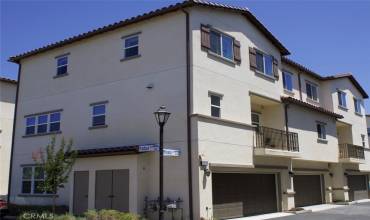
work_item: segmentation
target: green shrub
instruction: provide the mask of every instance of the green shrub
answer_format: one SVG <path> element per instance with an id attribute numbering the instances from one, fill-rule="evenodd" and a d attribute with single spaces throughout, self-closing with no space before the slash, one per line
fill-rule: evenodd
<path id="1" fill-rule="evenodd" d="M 142 220 L 139 215 L 128 213 L 120 212 L 116 210 L 106 210 L 105 209 L 98 211 L 98 212 L 94 210 L 88 210 L 88 211 L 84 213 L 84 215 L 86 218 L 86 220 Z"/>

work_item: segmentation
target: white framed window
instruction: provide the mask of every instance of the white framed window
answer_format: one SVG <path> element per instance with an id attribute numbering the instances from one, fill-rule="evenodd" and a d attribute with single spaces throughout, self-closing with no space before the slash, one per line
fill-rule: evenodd
<path id="1" fill-rule="evenodd" d="M 338 105 L 343 108 L 347 108 L 346 97 L 346 93 L 342 91 L 338 90 L 337 92 L 338 98 Z"/>
<path id="2" fill-rule="evenodd" d="M 102 126 L 106 125 L 106 105 L 105 103 L 103 104 L 96 104 L 92 105 L 92 125 L 93 127 L 98 126 Z"/>
<path id="3" fill-rule="evenodd" d="M 62 56 L 56 58 L 57 64 L 57 75 L 63 75 L 68 73 L 68 56 L 66 55 Z"/>
<path id="4" fill-rule="evenodd" d="M 45 176 L 43 168 L 39 166 L 31 165 L 33 166 L 23 166 L 22 169 L 22 176 L 21 193 L 24 194 L 46 194 L 46 193 L 42 188 L 45 178 Z"/>
<path id="5" fill-rule="evenodd" d="M 361 108 L 362 100 L 358 98 L 354 98 L 354 101 L 355 113 L 362 114 L 361 112 Z"/>
<path id="6" fill-rule="evenodd" d="M 61 112 L 57 111 L 59 112 L 53 112 L 45 114 L 35 115 L 24 118 L 26 119 L 26 124 L 25 135 L 43 134 L 48 133 L 56 132 L 60 131 L 61 116 Z"/>
<path id="7" fill-rule="evenodd" d="M 210 51 L 220 56 L 230 60 L 234 60 L 233 44 L 234 40 L 233 38 L 229 36 L 218 31 L 212 29 L 210 32 Z"/>
<path id="8" fill-rule="evenodd" d="M 285 71 L 283 71 L 283 83 L 284 89 L 290 92 L 293 92 L 293 74 L 289 72 Z"/>
<path id="9" fill-rule="evenodd" d="M 318 138 L 324 140 L 326 140 L 326 125 L 325 123 L 317 122 L 317 126 L 316 124 L 317 130 Z"/>
<path id="10" fill-rule="evenodd" d="M 260 51 L 257 50 L 256 53 L 256 57 L 257 71 L 262 73 L 268 76 L 272 77 L 273 75 L 273 56 L 265 54 Z"/>
<path id="11" fill-rule="evenodd" d="M 260 114 L 255 112 L 253 112 L 252 111 L 251 116 L 252 125 L 254 125 L 258 127 L 260 126 Z"/>
<path id="12" fill-rule="evenodd" d="M 139 54 L 139 35 L 137 34 L 138 35 L 133 35 L 123 38 L 124 44 L 124 58 L 128 58 L 138 56 Z"/>
<path id="13" fill-rule="evenodd" d="M 318 89 L 317 85 L 316 85 L 313 83 L 307 81 L 306 84 L 306 93 L 308 98 L 315 101 L 318 101 Z"/>
<path id="14" fill-rule="evenodd" d="M 213 94 L 210 94 L 211 104 L 211 116 L 220 118 L 221 116 L 221 96 Z"/>

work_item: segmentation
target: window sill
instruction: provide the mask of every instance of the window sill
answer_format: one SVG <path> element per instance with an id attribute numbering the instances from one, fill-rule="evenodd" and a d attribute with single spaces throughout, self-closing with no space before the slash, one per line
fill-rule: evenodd
<path id="1" fill-rule="evenodd" d="M 209 50 L 207 52 L 209 56 L 213 56 L 212 57 L 220 60 L 221 61 L 228 63 L 228 64 L 237 65 L 237 61 L 236 63 L 235 61 L 224 57 Z"/>
<path id="2" fill-rule="evenodd" d="M 363 116 L 361 113 L 357 112 L 355 112 L 355 116 L 356 115 L 360 117 L 364 117 Z"/>
<path id="3" fill-rule="evenodd" d="M 121 62 L 133 59 L 141 57 L 141 55 L 139 54 L 134 56 L 123 58 L 120 60 Z"/>
<path id="4" fill-rule="evenodd" d="M 87 129 L 91 130 L 104 128 L 107 128 L 109 126 L 107 125 L 98 125 L 96 126 L 92 126 Z"/>
<path id="5" fill-rule="evenodd" d="M 264 73 L 260 71 L 256 70 L 254 70 L 257 76 L 258 76 L 262 77 L 266 79 L 274 82 L 276 79 L 273 75 L 271 76 Z"/>
<path id="6" fill-rule="evenodd" d="M 296 94 L 294 92 L 286 89 L 284 89 L 284 93 L 291 96 L 294 96 Z"/>
<path id="7" fill-rule="evenodd" d="M 54 132 L 49 132 L 47 133 L 33 134 L 21 136 L 24 138 L 33 137 L 42 136 L 51 135 L 60 134 L 63 132 L 61 131 L 58 131 Z"/>
<path id="8" fill-rule="evenodd" d="M 55 197 L 53 196 L 59 197 L 58 195 L 54 194 L 18 194 L 19 197 Z"/>
<path id="9" fill-rule="evenodd" d="M 326 139 L 319 138 L 318 137 L 317 142 L 323 144 L 327 144 L 328 142 L 328 140 Z"/>
<path id="10" fill-rule="evenodd" d="M 69 75 L 68 71 L 67 73 L 57 75 L 53 76 L 54 79 L 64 77 Z"/>
<path id="11" fill-rule="evenodd" d="M 312 104 L 319 105 L 320 104 L 319 100 L 315 100 L 311 98 L 307 97 L 306 100 L 307 102 Z"/>
<path id="12" fill-rule="evenodd" d="M 348 111 L 348 108 L 344 106 L 338 105 L 338 108 L 344 111 Z"/>

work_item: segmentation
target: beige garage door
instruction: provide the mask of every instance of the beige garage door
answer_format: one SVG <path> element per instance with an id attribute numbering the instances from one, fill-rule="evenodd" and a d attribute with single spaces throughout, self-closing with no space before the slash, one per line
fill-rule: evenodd
<path id="1" fill-rule="evenodd" d="M 276 212 L 277 206 L 275 176 L 274 174 L 251 174 L 229 173 L 214 173 L 212 176 L 213 198 L 213 214 L 216 219 L 224 219 L 241 217 L 254 215 L 258 214 Z"/>

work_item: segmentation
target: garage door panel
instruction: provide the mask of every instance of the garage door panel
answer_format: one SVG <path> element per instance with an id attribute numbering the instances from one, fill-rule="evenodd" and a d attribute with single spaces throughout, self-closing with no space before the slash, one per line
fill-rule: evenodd
<path id="1" fill-rule="evenodd" d="M 363 199 L 367 199 L 369 198 L 368 194 L 367 183 L 367 179 L 365 175 L 348 175 L 347 178 L 349 190 L 349 195 L 350 201 L 360 200 Z"/>
<path id="2" fill-rule="evenodd" d="M 271 174 L 249 174 L 215 173 L 213 176 L 213 202 L 214 216 L 219 219 L 240 217 L 264 213 L 275 212 L 277 211 L 275 175 Z"/>
<path id="3" fill-rule="evenodd" d="M 322 203 L 321 180 L 320 175 L 295 175 L 293 179 L 294 183 L 295 197 L 295 206 L 298 207 L 313 205 L 320 204 Z"/>

